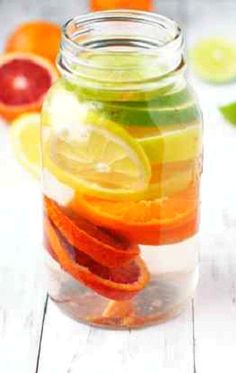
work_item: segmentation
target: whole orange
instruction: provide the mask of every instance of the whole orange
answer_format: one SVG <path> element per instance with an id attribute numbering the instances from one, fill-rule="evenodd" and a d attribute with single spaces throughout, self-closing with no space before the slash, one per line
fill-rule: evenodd
<path id="1" fill-rule="evenodd" d="M 5 50 L 8 52 L 27 52 L 34 53 L 48 59 L 54 63 L 59 49 L 61 33 L 60 28 L 57 24 L 51 22 L 45 21 L 34 21 L 25 23 L 17 27 L 13 33 L 9 35 L 6 43 Z"/>

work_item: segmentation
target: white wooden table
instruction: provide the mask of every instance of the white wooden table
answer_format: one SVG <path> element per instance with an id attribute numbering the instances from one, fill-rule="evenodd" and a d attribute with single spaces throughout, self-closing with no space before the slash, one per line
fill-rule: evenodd
<path id="1" fill-rule="evenodd" d="M 202 189 L 201 254 L 200 282 L 195 299 L 181 316 L 165 324 L 136 331 L 108 331 L 79 324 L 66 317 L 48 300 L 43 281 L 44 275 L 40 257 L 42 235 L 41 224 L 41 206 L 39 185 L 15 162 L 10 150 L 8 128 L 4 123 L 0 122 L 0 235 L 1 239 L 0 254 L 0 373 L 168 373 L 236 373 L 236 171 L 236 129 L 224 122 L 215 108 L 219 102 L 236 99 L 236 85 L 216 88 L 197 83 L 197 88 L 205 115 L 205 159 Z M 17 23 L 27 18 L 28 12 L 32 15 L 37 13 L 37 17 L 46 16 L 53 19 L 57 10 L 61 16 L 61 20 L 77 12 L 77 2 L 70 0 L 66 9 L 63 2 L 51 1 L 49 7 L 46 1 L 39 2 L 33 1 L 11 2 L 3 0 L 2 4 L 4 12 L 0 13 L 0 20 L 5 21 L 8 13 L 18 11 L 19 17 L 13 21 Z M 0 35 L 4 36 L 10 27 L 6 21 L 6 26 Z M 172 1 L 169 9 L 173 11 L 172 2 L 177 10 L 177 1 Z M 193 25 L 200 14 L 198 9 Z M 201 12 L 208 15 L 212 8 L 209 4 L 209 12 Z M 64 14 L 65 8 L 68 14 Z"/>
<path id="2" fill-rule="evenodd" d="M 108 331 L 79 324 L 66 317 L 48 300 L 43 281 L 44 275 L 40 260 L 41 240 L 41 206 L 39 185 L 13 160 L 9 143 L 7 126 L 1 122 L 0 131 L 0 234 L 1 239 L 0 260 L 0 372 L 9 373 L 95 373 L 189 373 L 232 373 L 236 371 L 235 353 L 236 349 L 236 175 L 235 171 L 236 157 L 236 130 L 221 119 L 214 106 L 222 97 L 223 88 L 216 89 L 197 84 L 205 114 L 205 159 L 202 194 L 201 255 L 201 268 L 200 283 L 195 299 L 181 316 L 165 324 L 136 331 Z M 229 99 L 236 87 L 232 87 L 227 90 Z"/>

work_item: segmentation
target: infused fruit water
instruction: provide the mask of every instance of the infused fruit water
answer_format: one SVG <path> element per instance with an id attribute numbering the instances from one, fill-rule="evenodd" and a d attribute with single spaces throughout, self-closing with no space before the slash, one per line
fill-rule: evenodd
<path id="1" fill-rule="evenodd" d="M 94 25 L 110 15 L 90 15 L 70 21 L 67 25 L 67 39 L 71 27 L 75 52 L 72 57 L 64 40 L 59 66 L 62 72 L 62 78 L 56 82 L 49 92 L 44 104 L 42 115 L 42 141 L 43 161 L 45 256 L 48 272 L 49 295 L 68 314 L 78 320 L 101 326 L 116 328 L 140 327 L 159 322 L 178 314 L 194 292 L 198 277 L 198 246 L 197 239 L 199 208 L 199 187 L 202 153 L 202 132 L 201 115 L 193 93 L 184 78 L 184 65 L 182 57 L 182 39 L 176 24 L 161 16 L 140 13 L 132 14 L 121 12 L 110 12 L 113 24 L 121 33 L 120 39 L 109 33 L 103 37 L 99 49 L 96 35 L 84 36 L 83 22 L 93 21 Z M 135 34 L 124 37 L 125 30 L 120 31 L 119 23 L 122 13 L 123 22 L 137 22 L 148 25 L 152 21 L 159 37 L 158 44 L 155 48 L 151 42 L 144 48 L 141 44 L 138 48 L 134 42 Z M 166 36 L 160 30 L 164 23 L 166 30 Z M 79 28 L 79 33 L 74 33 L 75 25 Z"/>

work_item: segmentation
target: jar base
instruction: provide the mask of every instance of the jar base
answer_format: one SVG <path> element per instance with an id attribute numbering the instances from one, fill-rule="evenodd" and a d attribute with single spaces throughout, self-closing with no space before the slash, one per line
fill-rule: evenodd
<path id="1" fill-rule="evenodd" d="M 154 276 L 147 287 L 132 299 L 124 301 L 117 301 L 108 299 L 98 294 L 74 279 L 70 274 L 66 273 L 54 259 L 46 252 L 46 259 L 49 295 L 53 302 L 68 316 L 77 321 L 99 327 L 110 329 L 135 329 L 162 323 L 177 316 L 185 309 L 193 295 L 198 281 L 198 267 L 191 271 L 184 271 L 164 273 Z"/>
<path id="2" fill-rule="evenodd" d="M 192 298 L 192 295 L 182 303 L 169 310 L 165 312 L 154 315 L 149 318 L 141 318 L 129 316 L 125 317 L 115 317 L 117 316 L 110 317 L 98 316 L 83 318 L 78 316 L 78 312 L 76 312 L 76 307 L 70 302 L 67 303 L 56 300 L 49 295 L 51 300 L 60 310 L 64 314 L 75 321 L 85 325 L 92 326 L 100 329 L 115 330 L 121 330 L 142 329 L 156 325 L 164 323 L 168 321 L 177 317 L 186 310 Z"/>

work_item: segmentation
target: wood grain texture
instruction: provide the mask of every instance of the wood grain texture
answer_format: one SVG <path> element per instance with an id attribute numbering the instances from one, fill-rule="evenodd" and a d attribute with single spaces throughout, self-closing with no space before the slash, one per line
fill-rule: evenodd
<path id="1" fill-rule="evenodd" d="M 212 372 L 216 373 L 227 372 L 234 372 L 236 368 L 234 355 L 236 346 L 236 175 L 235 171 L 236 149 L 236 129 L 230 125 L 224 122 L 216 108 L 215 103 L 222 104 L 222 99 L 229 102 L 234 98 L 230 89 L 226 91 L 223 87 L 217 89 L 213 88 L 204 89 L 204 85 L 200 84 L 199 89 L 207 94 L 208 98 L 203 106 L 205 110 L 205 158 L 202 201 L 201 258 L 200 282 L 194 304 L 195 354 L 196 373 Z"/>
<path id="2" fill-rule="evenodd" d="M 45 295 L 41 285 L 38 281 L 38 276 L 30 274 L 18 273 L 16 269 L 12 270 L 0 268 L 0 291 L 1 295 L 0 318 L 0 370 L 3 372 L 10 372 L 31 373 L 35 371 L 37 358 L 43 311 L 43 306 Z"/>
<path id="3" fill-rule="evenodd" d="M 35 371 L 42 323 L 43 311 L 46 294 L 42 279 L 42 268 L 40 264 L 41 240 L 41 207 L 39 187 L 31 178 L 14 160 L 11 151 L 8 128 L 1 121 L 0 126 L 0 230 L 1 237 L 0 256 L 0 371 L 10 373 L 14 372 L 23 373 L 31 373 Z"/>

